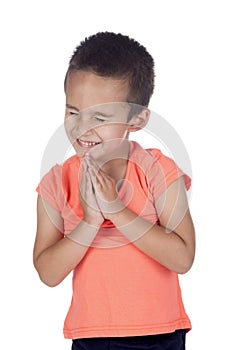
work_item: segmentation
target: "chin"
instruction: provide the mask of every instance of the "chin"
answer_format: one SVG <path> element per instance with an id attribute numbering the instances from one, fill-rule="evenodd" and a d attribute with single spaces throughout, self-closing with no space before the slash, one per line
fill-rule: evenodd
<path id="1" fill-rule="evenodd" d="M 97 147 L 84 148 L 80 147 L 76 144 L 74 145 L 73 143 L 73 147 L 78 157 L 84 157 L 86 153 L 88 153 L 93 156 L 93 158 L 97 159 L 101 157 L 103 152 L 101 152 L 100 147 L 96 146 Z"/>
<path id="2" fill-rule="evenodd" d="M 102 147 L 102 149 L 99 148 L 101 147 L 96 146 L 89 151 L 90 157 L 91 155 L 94 159 L 95 160 L 99 162 L 97 163 L 101 163 L 103 164 L 111 160 L 113 160 L 119 158 L 119 154 L 116 154 L 116 148 L 108 147 Z"/>
<path id="3" fill-rule="evenodd" d="M 73 149 L 74 149 L 77 156 L 82 158 L 82 157 L 86 156 L 85 155 L 88 151 L 88 150 L 80 148 L 81 147 L 76 147 L 78 146 L 73 144 Z"/>

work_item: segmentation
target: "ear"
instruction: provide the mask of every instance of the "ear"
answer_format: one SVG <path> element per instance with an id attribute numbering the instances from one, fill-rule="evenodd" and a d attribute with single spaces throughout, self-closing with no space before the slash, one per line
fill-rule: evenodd
<path id="1" fill-rule="evenodd" d="M 143 109 L 140 113 L 133 116 L 128 123 L 129 123 L 128 131 L 130 132 L 134 132 L 139 130 L 145 127 L 148 122 L 150 115 L 150 110 L 148 109 Z"/>

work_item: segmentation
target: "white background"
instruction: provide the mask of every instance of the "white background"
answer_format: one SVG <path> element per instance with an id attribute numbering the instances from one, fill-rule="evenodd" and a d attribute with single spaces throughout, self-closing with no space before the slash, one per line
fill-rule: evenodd
<path id="1" fill-rule="evenodd" d="M 63 121 L 64 105 L 63 80 L 69 59 L 75 46 L 88 35 L 105 30 L 127 34 L 145 45 L 154 58 L 156 67 L 156 88 L 150 107 L 168 121 L 177 131 L 184 142 L 189 153 L 193 169 L 193 190 L 190 204 L 197 231 L 197 249 L 196 260 L 191 271 L 180 278 L 185 305 L 194 327 L 187 337 L 187 350 L 227 349 L 233 347 L 233 266 L 232 225 L 233 209 L 232 136 L 234 70 L 233 36 L 234 28 L 232 1 L 181 0 L 173 1 L 64 1 L 2 1 L 0 10 L 1 60 L 0 68 L 1 126 L 0 130 L 1 154 L 1 250 L 0 258 L 1 282 L 0 316 L 1 320 L 0 348 L 5 350 L 16 348 L 28 350 L 50 349 L 63 350 L 70 349 L 70 341 L 63 339 L 62 330 L 63 322 L 71 297 L 70 277 L 53 290 L 41 284 L 32 265 L 32 251 L 36 225 L 36 197 L 35 188 L 40 179 L 40 168 L 43 152 L 51 136 Z"/>

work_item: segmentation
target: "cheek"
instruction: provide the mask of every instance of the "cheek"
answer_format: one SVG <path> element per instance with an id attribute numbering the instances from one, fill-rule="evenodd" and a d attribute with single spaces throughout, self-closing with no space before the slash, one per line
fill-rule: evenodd
<path id="1" fill-rule="evenodd" d="M 83 126 L 81 130 L 80 123 L 79 121 L 78 121 L 76 116 L 68 116 L 70 117 L 66 118 L 65 119 L 64 125 L 66 133 L 71 143 L 72 143 L 83 134 L 91 129 L 89 128 L 83 128 Z"/>
<path id="2" fill-rule="evenodd" d="M 126 126 L 122 126 L 122 127 L 118 125 L 119 126 L 115 125 L 117 126 L 111 125 L 113 126 L 104 126 L 96 129 L 97 132 L 103 140 L 112 140 L 121 138 L 126 138 L 128 132 Z"/>
<path id="3" fill-rule="evenodd" d="M 75 118 L 73 117 L 66 117 L 64 121 L 64 127 L 67 135 L 71 143 L 72 141 L 73 143 L 73 138 L 74 130 L 76 126 Z"/>

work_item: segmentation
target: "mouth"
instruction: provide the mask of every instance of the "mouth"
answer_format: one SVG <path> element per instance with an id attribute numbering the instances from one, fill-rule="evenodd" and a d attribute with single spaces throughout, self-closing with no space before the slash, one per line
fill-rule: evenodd
<path id="1" fill-rule="evenodd" d="M 80 140 L 82 139 L 77 139 L 77 142 L 80 147 L 85 148 L 92 148 L 101 143 L 101 142 L 86 141 Z"/>

